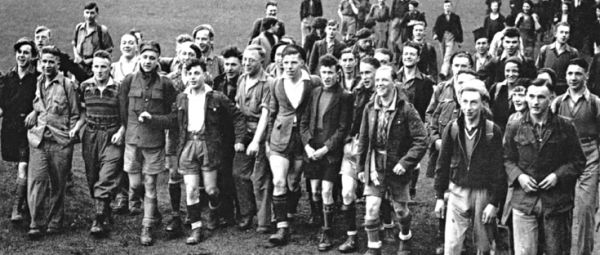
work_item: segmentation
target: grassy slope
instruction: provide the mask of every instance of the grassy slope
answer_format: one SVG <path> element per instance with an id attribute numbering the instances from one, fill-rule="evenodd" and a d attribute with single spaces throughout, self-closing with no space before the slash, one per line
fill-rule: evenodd
<path id="1" fill-rule="evenodd" d="M 0 188 L 0 254 L 26 254 L 307 254 L 316 253 L 316 229 L 309 229 L 302 225 L 296 229 L 292 243 L 284 248 L 266 249 L 262 247 L 266 237 L 252 232 L 241 233 L 233 228 L 218 231 L 202 244 L 192 247 L 183 244 L 183 237 L 169 242 L 162 231 L 156 233 L 157 244 L 149 248 L 138 245 L 141 217 L 117 217 L 110 238 L 95 241 L 87 233 L 91 217 L 91 202 L 86 189 L 80 150 L 78 146 L 73 165 L 77 185 L 72 193 L 67 196 L 66 224 L 68 232 L 58 236 L 47 237 L 37 242 L 28 241 L 25 237 L 26 228 L 11 226 L 8 221 L 11 195 L 16 172 L 5 164 L 1 165 L 0 177 L 5 183 Z M 160 41 L 166 56 L 174 50 L 172 41 L 179 33 L 189 32 L 196 24 L 209 23 L 214 25 L 217 35 L 215 43 L 218 50 L 230 44 L 241 47 L 245 44 L 252 22 L 263 15 L 263 1 L 219 0 L 187 1 L 180 0 L 166 1 L 150 1 L 100 0 L 100 22 L 108 26 L 115 42 L 119 41 L 120 35 L 134 27 L 143 30 L 145 38 Z M 83 2 L 63 0 L 49 1 L 19 0 L 4 0 L 0 12 L 0 45 L 6 45 L 5 50 L 0 52 L 0 70 L 6 70 L 14 64 L 14 57 L 11 45 L 21 36 L 31 36 L 35 26 L 45 24 L 54 30 L 54 41 L 62 49 L 71 53 L 70 41 L 75 24 L 81 21 L 81 11 Z M 421 178 L 418 200 L 424 202 L 411 208 L 414 214 L 415 254 L 430 254 L 434 247 L 433 238 L 435 226 L 431 214 L 433 208 L 431 179 Z M 458 14 L 462 16 L 465 33 L 465 48 L 472 48 L 472 30 L 481 23 L 485 6 L 477 0 L 458 0 Z M 280 17 L 285 21 L 287 33 L 299 39 L 298 1 L 280 1 Z M 421 9 L 426 11 L 428 22 L 431 26 L 441 9 L 439 1 L 421 1 Z M 161 176 L 160 197 L 162 212 L 168 211 L 165 175 Z M 325 16 L 335 18 L 336 0 L 326 0 L 324 4 Z M 304 202 L 301 208 L 300 222 L 305 222 L 308 209 Z M 342 242 L 343 232 L 336 223 L 337 244 Z M 385 245 L 386 254 L 395 251 L 395 245 Z M 361 233 L 361 248 L 366 245 L 366 237 Z"/>

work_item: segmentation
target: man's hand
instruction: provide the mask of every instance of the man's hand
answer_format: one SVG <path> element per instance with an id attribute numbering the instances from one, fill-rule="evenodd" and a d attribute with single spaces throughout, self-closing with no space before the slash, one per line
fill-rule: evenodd
<path id="1" fill-rule="evenodd" d="M 482 216 L 482 222 L 485 224 L 491 224 L 495 220 L 497 216 L 498 208 L 492 205 L 493 204 L 488 204 L 484 209 Z"/>
<path id="2" fill-rule="evenodd" d="M 246 150 L 246 155 L 249 156 L 256 156 L 258 154 L 259 148 L 259 143 L 254 141 L 249 144 L 247 149 Z"/>
<path id="3" fill-rule="evenodd" d="M 373 183 L 375 186 L 379 186 L 380 184 L 379 180 L 378 179 L 378 174 L 376 170 L 375 169 L 371 169 L 370 172 L 370 179 Z"/>
<path id="4" fill-rule="evenodd" d="M 304 148 L 308 158 L 312 160 L 315 160 L 314 156 L 315 152 L 315 151 L 308 143 Z"/>
<path id="5" fill-rule="evenodd" d="M 24 122 L 26 128 L 30 128 L 36 125 L 37 121 L 37 112 L 33 111 L 31 113 L 27 115 Z"/>
<path id="6" fill-rule="evenodd" d="M 147 120 L 151 120 L 152 118 L 151 114 L 146 111 L 142 112 L 138 117 L 138 121 L 141 123 L 143 123 Z"/>
<path id="7" fill-rule="evenodd" d="M 539 188 L 545 190 L 547 190 L 553 187 L 557 184 L 558 180 L 556 175 L 555 173 L 551 173 L 539 183 Z"/>
<path id="8" fill-rule="evenodd" d="M 438 38 L 436 34 L 433 34 L 433 40 L 438 40 Z"/>
<path id="9" fill-rule="evenodd" d="M 116 145 L 121 145 L 123 141 L 123 136 L 124 132 L 123 131 L 121 131 L 125 129 L 121 129 L 115 133 L 111 138 L 111 143 L 115 144 Z"/>
<path id="10" fill-rule="evenodd" d="M 440 219 L 444 219 L 445 217 L 445 211 L 446 211 L 444 199 L 437 199 L 434 211 L 436 218 Z"/>
<path id="11" fill-rule="evenodd" d="M 441 149 L 441 145 L 442 141 L 441 139 L 437 139 L 435 142 L 435 149 L 438 151 L 442 150 Z"/>
<path id="12" fill-rule="evenodd" d="M 318 160 L 324 157 L 329 151 L 327 147 L 325 146 L 315 151 L 313 156 L 315 160 Z"/>
<path id="13" fill-rule="evenodd" d="M 523 188 L 525 192 L 533 192 L 537 191 L 538 187 L 538 185 L 536 181 L 530 176 L 525 174 L 521 174 L 518 178 L 519 183 L 522 188 Z"/>
<path id="14" fill-rule="evenodd" d="M 406 171 L 403 166 L 399 163 L 398 163 L 394 166 L 393 171 L 394 173 L 398 175 L 402 175 L 406 173 Z"/>
<path id="15" fill-rule="evenodd" d="M 79 129 L 78 128 L 74 128 L 70 130 L 69 133 L 69 138 L 74 138 L 77 134 L 79 131 Z"/>
<path id="16" fill-rule="evenodd" d="M 365 179 L 364 172 L 359 172 L 358 175 L 359 182 L 360 181 L 363 183 L 365 183 Z"/>
<path id="17" fill-rule="evenodd" d="M 245 152 L 245 147 L 243 143 L 236 143 L 234 146 L 235 153 L 236 152 Z"/>
<path id="18" fill-rule="evenodd" d="M 0 117 L 4 116 L 3 115 L 3 111 L 0 107 Z"/>
<path id="19" fill-rule="evenodd" d="M 78 64 L 82 62 L 84 60 L 77 54 L 75 54 L 74 57 L 74 63 Z"/>

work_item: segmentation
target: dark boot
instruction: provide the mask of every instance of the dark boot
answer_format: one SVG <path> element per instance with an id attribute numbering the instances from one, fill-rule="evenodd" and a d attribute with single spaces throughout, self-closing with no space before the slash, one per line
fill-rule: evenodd
<path id="1" fill-rule="evenodd" d="M 209 213 L 207 219 L 207 223 L 206 228 L 209 230 L 214 230 L 218 228 L 218 212 L 220 204 L 218 204 L 215 206 L 213 206 L 212 202 L 209 202 Z"/>
<path id="2" fill-rule="evenodd" d="M 274 245 L 279 246 L 285 245 L 288 243 L 289 239 L 289 229 L 286 227 L 280 227 L 282 228 L 278 228 L 277 232 L 269 237 L 269 242 Z"/>
<path id="3" fill-rule="evenodd" d="M 311 214 L 309 219 L 308 224 L 312 226 L 318 226 L 322 224 L 321 222 L 322 222 L 321 216 L 323 212 L 323 209 L 321 201 L 312 201 L 311 199 L 310 204 L 311 210 Z"/>
<path id="4" fill-rule="evenodd" d="M 241 230 L 247 230 L 251 228 L 252 228 L 253 220 L 253 216 L 249 215 L 250 216 L 242 216 L 238 224 L 238 228 Z"/>
<path id="5" fill-rule="evenodd" d="M 356 235 L 348 235 L 348 236 L 345 242 L 338 247 L 338 251 L 342 253 L 352 253 L 356 251 L 357 249 L 357 240 Z"/>
<path id="6" fill-rule="evenodd" d="M 416 196 L 416 184 L 417 184 L 420 172 L 420 165 L 418 165 L 414 170 L 411 177 L 411 180 L 409 188 L 409 193 L 411 200 L 414 200 Z"/>
<path id="7" fill-rule="evenodd" d="M 368 248 L 368 250 L 363 254 L 366 255 L 381 255 L 381 251 L 380 249 Z"/>
<path id="8" fill-rule="evenodd" d="M 192 229 L 192 231 L 190 235 L 186 240 L 186 244 L 193 245 L 197 244 L 197 243 L 201 242 L 202 238 L 202 223 L 201 219 L 202 207 L 200 203 L 195 204 L 187 206 L 187 210 L 191 225 Z"/>
<path id="9" fill-rule="evenodd" d="M 151 246 L 153 243 L 152 233 L 152 228 L 148 226 L 143 226 L 142 229 L 140 237 L 140 241 L 143 246 Z"/>
<path id="10" fill-rule="evenodd" d="M 27 195 L 27 187 L 26 180 L 24 179 L 20 179 L 20 177 L 17 181 L 17 186 L 15 191 L 16 195 L 15 199 L 13 203 L 12 211 L 11 216 L 11 222 L 16 223 L 20 222 L 23 220 L 24 216 L 24 204 L 26 203 Z"/>
<path id="11" fill-rule="evenodd" d="M 412 218 L 412 214 L 406 214 L 408 215 L 399 218 L 400 227 L 399 242 L 399 246 L 397 254 L 400 255 L 406 255 L 410 254 L 411 248 L 410 246 L 412 237 L 412 232 L 410 231 L 410 227 Z"/>
<path id="12" fill-rule="evenodd" d="M 139 187 L 132 188 L 129 200 L 129 212 L 131 216 L 138 215 L 142 213 L 143 213 L 142 203 L 142 199 L 144 195 L 144 187 L 140 185 Z"/>
<path id="13" fill-rule="evenodd" d="M 366 254 L 380 254 L 381 244 L 379 233 L 380 228 L 380 224 L 379 220 L 365 220 L 365 222 L 364 227 L 367 234 L 368 239 L 369 249 Z"/>
<path id="14" fill-rule="evenodd" d="M 201 242 L 203 238 L 202 229 L 200 226 L 199 228 L 195 228 L 191 230 L 191 234 L 190 235 L 186 240 L 186 244 L 191 245 L 195 245 Z"/>
<path id="15" fill-rule="evenodd" d="M 183 233 L 183 226 L 180 214 L 181 189 L 181 183 L 176 183 L 174 184 L 169 184 L 168 187 L 170 198 L 170 202 L 172 209 L 171 217 L 168 221 L 167 225 L 165 229 L 168 233 L 174 234 Z"/>
<path id="16" fill-rule="evenodd" d="M 324 251 L 328 251 L 332 246 L 332 242 L 330 236 L 330 230 L 325 230 L 324 228 L 321 232 L 319 239 L 318 250 L 324 252 Z"/>
<path id="17" fill-rule="evenodd" d="M 96 199 L 94 200 L 95 204 L 95 213 L 96 215 L 91 228 L 89 233 L 95 236 L 98 237 L 104 234 L 105 231 L 104 226 L 107 210 L 108 212 L 108 200 L 104 199 Z"/>

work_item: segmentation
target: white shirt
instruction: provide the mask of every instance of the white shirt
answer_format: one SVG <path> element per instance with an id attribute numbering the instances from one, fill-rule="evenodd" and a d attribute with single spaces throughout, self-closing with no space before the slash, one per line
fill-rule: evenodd
<path id="1" fill-rule="evenodd" d="M 304 81 L 310 81 L 310 76 L 307 71 L 303 70 L 301 70 L 301 78 L 295 83 L 291 81 L 293 80 L 286 78 L 284 78 L 284 83 L 283 81 L 284 89 L 284 90 L 288 99 L 294 108 L 298 107 L 302 98 L 302 95 L 304 91 Z"/>
<path id="2" fill-rule="evenodd" d="M 187 114 L 188 120 L 187 131 L 192 132 L 202 131 L 204 129 L 205 115 L 205 111 L 206 93 L 213 90 L 209 85 L 203 84 L 204 88 L 203 92 L 199 93 L 192 91 L 192 89 L 188 87 L 184 93 L 186 93 L 188 98 L 188 110 Z"/>

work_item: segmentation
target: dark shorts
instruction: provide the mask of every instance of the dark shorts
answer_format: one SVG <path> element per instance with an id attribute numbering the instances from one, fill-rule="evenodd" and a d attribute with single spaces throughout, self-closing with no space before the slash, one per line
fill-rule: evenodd
<path id="1" fill-rule="evenodd" d="M 364 196 L 374 196 L 384 198 L 387 191 L 391 200 L 395 202 L 410 202 L 409 187 L 410 187 L 409 183 L 402 183 L 397 180 L 399 176 L 386 176 L 382 184 L 375 186 L 372 182 L 365 186 L 364 192 Z"/>
<path id="2" fill-rule="evenodd" d="M 0 142 L 2 154 L 2 159 L 6 161 L 15 162 L 29 162 L 29 146 L 27 138 L 27 132 L 25 128 L 19 123 L 8 123 L 12 121 L 5 119 L 3 121 L 2 130 L 0 134 Z M 19 119 L 18 121 L 24 121 Z"/>
<path id="3" fill-rule="evenodd" d="M 335 183 L 339 176 L 340 162 L 330 162 L 325 158 L 318 161 L 309 160 L 306 164 L 304 168 L 305 178 L 311 180 L 321 180 L 333 182 Z"/>
<path id="4" fill-rule="evenodd" d="M 214 171 L 218 170 L 218 167 L 212 167 L 211 162 L 208 156 L 207 147 L 206 142 L 202 140 L 187 140 L 182 150 L 181 154 L 179 158 L 179 165 L 178 172 L 183 175 L 200 175 L 202 171 Z"/>
<path id="5" fill-rule="evenodd" d="M 304 156 L 304 150 L 298 128 L 294 128 L 291 133 L 290 140 L 285 150 L 284 150 L 280 152 L 272 151 L 271 150 L 270 155 L 275 155 L 286 158 L 291 161 L 296 160 L 302 160 Z"/>
<path id="6" fill-rule="evenodd" d="M 125 148 L 124 157 L 124 171 L 130 174 L 134 174 L 141 173 L 146 174 L 153 175 L 161 173 L 165 171 L 165 151 L 163 147 L 155 148 L 140 148 L 135 145 L 131 144 L 126 144 Z"/>

